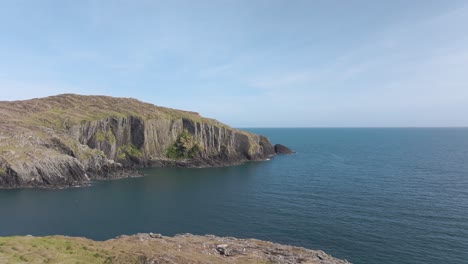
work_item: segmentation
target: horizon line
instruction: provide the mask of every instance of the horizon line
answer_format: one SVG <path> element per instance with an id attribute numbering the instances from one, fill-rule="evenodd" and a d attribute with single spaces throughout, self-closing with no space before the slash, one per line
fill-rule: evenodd
<path id="1" fill-rule="evenodd" d="M 434 129 L 442 128 L 440 129 L 447 128 L 458 128 L 467 129 L 468 127 L 468 126 L 327 126 L 322 126 L 324 127 L 319 126 L 301 127 L 303 126 L 297 127 L 292 126 L 290 127 L 266 127 L 268 126 L 262 127 L 253 127 L 242 126 L 238 127 L 234 127 L 234 128 L 243 129 L 255 128 L 256 129 L 292 129 L 290 128 L 299 129 L 308 129 L 312 128 L 317 129 L 340 128 L 357 129 L 367 128 L 372 129 L 380 128 L 384 129 L 395 128 L 393 129 L 406 128 L 422 128 L 420 129 L 429 128 L 436 128 Z"/>

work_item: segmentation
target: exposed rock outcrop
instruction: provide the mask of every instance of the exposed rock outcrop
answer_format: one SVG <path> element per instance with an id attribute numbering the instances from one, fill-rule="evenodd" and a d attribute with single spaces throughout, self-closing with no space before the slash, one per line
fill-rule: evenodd
<path id="1" fill-rule="evenodd" d="M 232 165 L 251 160 L 263 160 L 275 154 L 273 147 L 266 137 L 231 128 L 213 119 L 204 118 L 196 113 L 159 107 L 132 99 L 101 96 L 84 96 L 68 94 L 24 101 L 0 102 L 0 187 L 61 187 L 87 184 L 92 179 L 108 179 L 124 177 L 135 173 L 134 168 L 146 166 L 172 166 L 195 167 Z"/>
<path id="2" fill-rule="evenodd" d="M 118 178 L 134 174 L 134 168 L 149 166 L 174 166 L 195 167 L 232 165 L 252 160 L 263 160 L 275 154 L 275 150 L 267 138 L 230 127 L 212 119 L 203 118 L 197 113 L 159 107 L 133 99 L 98 96 L 84 96 L 68 94 L 24 101 L 0 102 L 0 187 L 14 188 L 19 187 L 58 187 L 82 185 L 93 179 L 109 179 Z"/>
<path id="3" fill-rule="evenodd" d="M 296 152 L 292 150 L 285 146 L 280 144 L 277 144 L 274 146 L 274 150 L 276 154 L 292 154 Z"/>
<path id="4" fill-rule="evenodd" d="M 164 263 L 274 263 L 294 264 L 298 263 L 319 264 L 350 264 L 345 260 L 337 259 L 321 251 L 283 245 L 270 242 L 251 239 L 242 239 L 219 237 L 210 235 L 204 236 L 196 236 L 187 234 L 170 237 L 156 235 L 155 234 L 139 234 L 131 236 L 122 236 L 115 239 L 100 242 L 82 238 L 57 236 L 49 237 L 0 237 L 0 263 L 24 263 L 28 262 L 41 263 L 123 263 L 127 264 Z"/>

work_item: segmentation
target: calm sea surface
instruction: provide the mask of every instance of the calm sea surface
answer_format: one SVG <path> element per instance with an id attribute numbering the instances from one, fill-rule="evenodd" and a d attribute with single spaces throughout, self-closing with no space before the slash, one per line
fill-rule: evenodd
<path id="1" fill-rule="evenodd" d="M 253 162 L 239 166 L 223 168 L 191 169 L 170 168 L 144 170 L 145 177 L 94 183 L 91 187 L 60 190 L 0 190 L 0 236 L 17 235 L 45 235 L 60 234 L 104 240 L 123 234 L 151 232 L 173 235 L 179 233 L 210 234 L 262 239 L 323 250 L 337 257 L 347 259 L 354 263 L 468 263 L 468 129 L 248 129 L 266 135 L 272 142 L 285 144 L 298 152 L 294 155 L 279 156 L 265 162 Z"/>

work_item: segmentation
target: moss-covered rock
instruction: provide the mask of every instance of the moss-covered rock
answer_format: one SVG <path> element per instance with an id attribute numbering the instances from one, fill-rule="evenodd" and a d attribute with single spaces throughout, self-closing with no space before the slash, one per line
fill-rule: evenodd
<path id="1" fill-rule="evenodd" d="M 107 142 L 110 144 L 111 144 L 115 143 L 116 139 L 112 131 L 113 130 L 108 129 L 107 131 L 103 132 L 102 130 L 98 130 L 95 135 L 95 140 L 101 142 Z"/>

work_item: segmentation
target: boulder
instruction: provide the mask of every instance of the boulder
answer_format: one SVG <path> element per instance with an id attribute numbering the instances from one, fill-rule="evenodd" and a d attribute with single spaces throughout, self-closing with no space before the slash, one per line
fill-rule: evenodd
<path id="1" fill-rule="evenodd" d="M 276 144 L 274 147 L 275 153 L 280 154 L 291 154 L 295 153 L 294 151 L 285 146 L 280 144 Z"/>
<path id="2" fill-rule="evenodd" d="M 151 238 L 160 239 L 162 238 L 162 235 L 161 234 L 149 233 L 149 235 Z"/>

